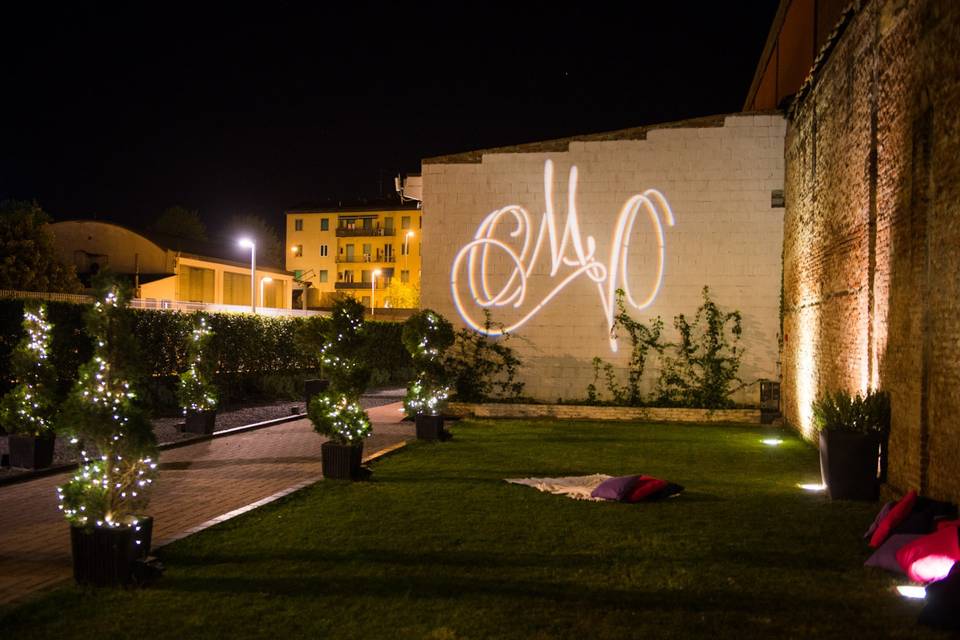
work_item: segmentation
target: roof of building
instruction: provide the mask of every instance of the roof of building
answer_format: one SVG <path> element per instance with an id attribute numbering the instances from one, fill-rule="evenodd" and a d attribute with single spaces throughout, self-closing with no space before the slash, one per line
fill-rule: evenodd
<path id="1" fill-rule="evenodd" d="M 355 203 L 332 203 L 316 205 L 303 205 L 286 210 L 285 214 L 312 213 L 340 214 L 353 213 L 365 213 L 415 210 L 419 208 L 416 202 L 408 202 L 402 203 L 398 200 Z"/>
<path id="2" fill-rule="evenodd" d="M 641 126 L 605 132 L 578 135 L 556 139 L 499 147 L 475 150 L 460 153 L 423 159 L 422 164 L 445 164 L 478 163 L 482 161 L 482 156 L 486 154 L 554 152 L 566 152 L 571 142 L 589 141 L 644 140 L 649 132 L 663 129 L 723 127 L 725 118 L 732 117 L 778 114 L 778 111 L 760 111 L 746 113 L 740 112 L 707 116 L 676 121 Z"/>
<path id="3" fill-rule="evenodd" d="M 249 251 L 231 242 L 223 241 L 199 240 L 187 238 L 182 238 L 165 234 L 135 229 L 111 221 L 92 219 L 74 219 L 70 220 L 58 221 L 52 225 L 67 223 L 91 223 L 108 225 L 116 227 L 138 235 L 158 246 L 160 249 L 172 251 L 184 257 L 208 261 L 243 268 L 249 268 L 249 262 L 245 259 L 249 255 Z M 257 263 L 257 269 L 274 273 L 288 275 L 292 273 L 271 265 Z"/>

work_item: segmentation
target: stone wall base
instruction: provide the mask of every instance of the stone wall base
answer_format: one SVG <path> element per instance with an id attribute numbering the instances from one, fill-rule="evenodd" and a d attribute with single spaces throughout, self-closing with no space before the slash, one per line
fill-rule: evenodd
<path id="1" fill-rule="evenodd" d="M 448 405 L 446 413 L 460 417 L 495 418 L 549 418 L 579 420 L 698 423 L 744 423 L 760 425 L 761 421 L 761 409 L 724 409 L 714 410 L 687 408 L 594 406 L 543 404 L 481 403 L 467 403 L 453 402 Z"/>

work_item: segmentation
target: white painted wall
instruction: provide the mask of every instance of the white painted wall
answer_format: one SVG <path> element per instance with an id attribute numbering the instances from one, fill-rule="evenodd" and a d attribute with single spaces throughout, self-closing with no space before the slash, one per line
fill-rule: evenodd
<path id="1" fill-rule="evenodd" d="M 676 225 L 664 230 L 666 256 L 660 291 L 649 307 L 631 314 L 641 321 L 660 315 L 671 330 L 675 314 L 693 314 L 700 303 L 702 286 L 709 285 L 719 306 L 743 312 L 745 354 L 741 374 L 744 381 L 777 377 L 779 313 L 783 208 L 771 208 L 771 190 L 783 189 L 783 144 L 785 125 L 780 116 L 727 116 L 722 127 L 654 129 L 643 140 L 573 141 L 566 152 L 485 153 L 480 163 L 423 164 L 422 305 L 439 311 L 457 325 L 464 326 L 451 296 L 451 267 L 459 250 L 472 239 L 485 216 L 508 205 L 520 205 L 530 213 L 534 244 L 545 208 L 544 169 L 547 159 L 553 163 L 553 206 L 559 234 L 563 231 L 567 216 L 568 179 L 571 166 L 578 169 L 576 205 L 583 241 L 594 236 L 598 261 L 608 263 L 616 222 L 627 199 L 648 189 L 659 189 L 671 205 Z M 629 356 L 629 341 L 621 339 L 619 353 L 611 353 L 608 328 L 597 286 L 583 273 L 513 333 L 521 339 L 512 341 L 524 363 L 526 394 L 544 400 L 583 398 L 593 377 L 591 360 L 597 355 L 622 367 Z M 639 213 L 629 246 L 628 277 L 637 299 L 642 299 L 655 280 L 659 253 L 656 236 L 645 212 Z M 532 269 L 523 305 L 494 308 L 494 319 L 509 325 L 528 313 L 576 267 L 563 266 L 551 277 L 550 248 L 545 245 Z M 487 265 L 492 287 L 503 284 L 513 265 L 501 251 Z M 506 225 L 494 236 L 520 252 L 522 237 L 511 238 Z M 470 302 L 469 289 L 462 287 L 466 311 L 482 321 L 482 309 Z M 756 386 L 739 400 L 756 400 Z M 652 384 L 657 372 L 648 366 L 648 387 Z M 565 257 L 578 258 L 569 246 Z"/>

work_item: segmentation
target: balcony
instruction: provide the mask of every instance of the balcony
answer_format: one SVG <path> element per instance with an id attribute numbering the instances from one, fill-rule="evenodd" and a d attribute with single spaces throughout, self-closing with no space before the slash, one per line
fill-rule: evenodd
<path id="1" fill-rule="evenodd" d="M 396 262 L 396 256 L 392 254 L 388 255 L 379 254 L 371 258 L 371 257 L 365 255 L 359 256 L 353 255 L 355 256 L 338 255 L 336 259 L 336 263 L 368 263 L 372 264 L 385 263 L 389 263 L 391 264 Z"/>
<path id="2" fill-rule="evenodd" d="M 335 290 L 372 290 L 372 282 L 351 282 L 339 281 L 335 283 Z M 378 278 L 376 289 L 380 290 L 388 286 L 390 281 L 384 278 Z"/>
<path id="3" fill-rule="evenodd" d="M 386 229 L 379 227 L 372 227 L 366 228 L 360 227 L 338 226 L 336 229 L 336 237 L 365 237 L 388 236 L 396 236 L 396 231 L 394 228 Z"/>

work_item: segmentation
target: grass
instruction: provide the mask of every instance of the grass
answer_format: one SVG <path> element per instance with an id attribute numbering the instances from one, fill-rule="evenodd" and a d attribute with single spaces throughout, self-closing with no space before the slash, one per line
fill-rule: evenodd
<path id="1" fill-rule="evenodd" d="M 161 550 L 166 575 L 149 589 L 92 591 L 68 586 L 6 613 L 0 623 L 7 638 L 240 638 L 257 637 L 478 639 L 483 638 L 907 638 L 943 637 L 915 625 L 917 605 L 898 598 L 889 575 L 861 566 L 866 554 L 861 535 L 878 505 L 831 501 L 820 495 L 804 493 L 795 484 L 820 480 L 816 451 L 788 434 L 779 448 L 759 442 L 770 433 L 753 427 L 575 423 L 543 421 L 459 422 L 453 441 L 441 444 L 416 443 L 375 465 L 373 480 L 363 483 L 325 482 Z M 683 496 L 663 502 L 634 505 L 575 501 L 502 482 L 506 477 L 575 475 L 597 472 L 615 475 L 640 472 L 667 478 L 688 487 Z"/>

